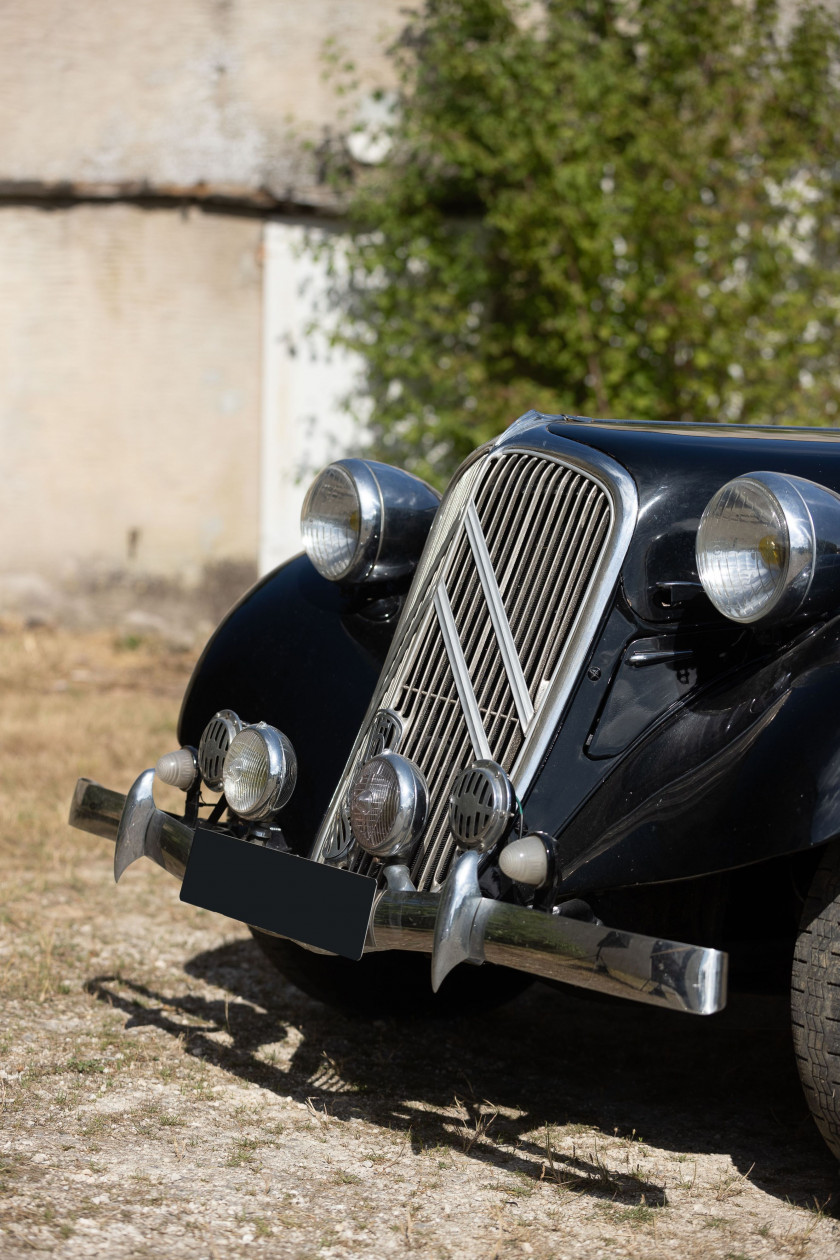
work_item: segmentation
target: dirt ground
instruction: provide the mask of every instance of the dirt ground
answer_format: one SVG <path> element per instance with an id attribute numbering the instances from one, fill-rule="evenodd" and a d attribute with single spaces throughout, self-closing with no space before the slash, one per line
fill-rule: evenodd
<path id="1" fill-rule="evenodd" d="M 470 1020 L 366 1023 L 345 1018 L 300 993 L 271 971 L 242 926 L 180 904 L 176 882 L 149 864 L 137 864 L 113 887 L 110 843 L 69 829 L 65 820 L 75 778 L 82 773 L 120 790 L 173 743 L 179 699 L 191 665 L 190 656 L 140 638 L 23 628 L 7 623 L 0 634 L 0 862 L 0 985 L 4 1004 L 0 1044 L 0 1256 L 7 1260 L 44 1250 L 60 1257 L 367 1257 L 408 1254 L 490 1260 L 512 1257 L 836 1258 L 840 1252 L 840 1222 L 830 1214 L 839 1174 L 807 1114 L 796 1080 L 784 1002 L 755 996 L 734 1000 L 725 1014 L 703 1021 L 536 986 L 508 1006 Z"/>

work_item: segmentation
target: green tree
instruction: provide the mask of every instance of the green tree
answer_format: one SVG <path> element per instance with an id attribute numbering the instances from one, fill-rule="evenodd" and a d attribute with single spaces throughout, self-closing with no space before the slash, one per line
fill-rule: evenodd
<path id="1" fill-rule="evenodd" d="M 353 230 L 334 274 L 338 341 L 362 352 L 365 368 L 357 400 L 371 400 L 375 452 L 439 480 L 470 450 L 528 408 L 665 421 L 714 420 L 808 424 L 834 423 L 840 398 L 840 92 L 837 18 L 807 1 L 781 19 L 777 0 L 546 0 L 428 0 L 393 50 L 401 88 L 389 124 L 390 156 L 373 170 L 335 163 Z"/>

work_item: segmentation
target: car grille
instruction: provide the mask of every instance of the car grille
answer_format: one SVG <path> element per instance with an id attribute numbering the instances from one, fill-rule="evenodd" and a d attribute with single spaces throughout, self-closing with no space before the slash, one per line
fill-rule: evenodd
<path id="1" fill-rule="evenodd" d="M 423 771 L 429 790 L 429 818 L 423 838 L 409 865 L 417 890 L 437 890 L 445 878 L 456 850 L 447 823 L 448 798 L 456 775 L 481 756 L 497 761 L 511 776 L 520 798 L 528 786 L 521 773 L 541 724 L 538 718 L 563 669 L 565 650 L 591 590 L 609 557 L 616 510 L 606 485 L 588 471 L 562 459 L 529 450 L 496 450 L 469 468 L 445 500 L 424 555 L 375 700 L 375 711 L 354 750 L 319 839 L 319 856 L 367 873 L 377 864 L 354 845 L 344 802 L 356 765 L 387 746 L 411 759 Z"/>

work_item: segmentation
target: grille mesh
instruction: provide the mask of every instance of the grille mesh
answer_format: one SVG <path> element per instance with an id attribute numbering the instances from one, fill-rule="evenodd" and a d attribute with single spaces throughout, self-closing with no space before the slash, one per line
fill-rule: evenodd
<path id="1" fill-rule="evenodd" d="M 517 708 L 463 518 L 468 495 L 477 514 L 530 700 L 538 712 L 584 598 L 604 556 L 612 517 L 611 501 L 601 485 L 579 469 L 533 452 L 513 451 L 487 458 L 473 473 L 459 503 L 460 525 L 449 532 L 439 556 L 424 555 L 425 573 L 446 590 L 491 757 L 509 773 L 529 735 Z M 423 841 L 411 863 L 411 876 L 418 890 L 437 889 L 445 878 L 456 850 L 447 823 L 448 797 L 455 777 L 476 758 L 434 603 L 427 599 L 402 630 L 402 641 L 385 682 L 381 705 L 397 712 L 403 727 L 399 751 L 420 767 L 429 787 L 429 819 Z M 340 805 L 328 820 L 323 856 L 336 858 L 345 838 Z M 376 864 L 356 851 L 348 861 L 352 869 L 367 872 Z M 343 791 L 372 741 L 373 730 L 345 774 Z"/>

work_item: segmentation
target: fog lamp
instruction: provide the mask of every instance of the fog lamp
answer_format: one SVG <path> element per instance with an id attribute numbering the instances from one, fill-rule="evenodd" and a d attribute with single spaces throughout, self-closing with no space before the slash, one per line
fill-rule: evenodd
<path id="1" fill-rule="evenodd" d="M 366 762 L 358 769 L 351 784 L 349 795 L 349 813 L 352 832 L 359 845 L 368 852 L 378 857 L 404 856 L 409 852 L 420 835 L 425 824 L 428 808 L 428 792 L 422 773 L 410 760 L 396 753 L 386 751 Z"/>
<path id="2" fill-rule="evenodd" d="M 297 760 L 291 741 L 276 728 L 265 723 L 245 727 L 233 738 L 225 757 L 222 778 L 224 794 L 231 809 L 242 817 L 250 819 L 265 819 L 275 813 L 287 803 L 294 789 L 297 776 Z"/>

